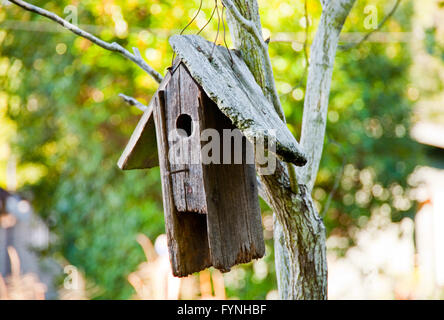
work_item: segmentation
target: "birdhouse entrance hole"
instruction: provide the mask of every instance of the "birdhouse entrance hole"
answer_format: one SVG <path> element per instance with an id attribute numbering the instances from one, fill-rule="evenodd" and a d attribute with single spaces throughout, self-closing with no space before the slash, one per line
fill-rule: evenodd
<path id="1" fill-rule="evenodd" d="M 189 137 L 192 135 L 193 129 L 193 125 L 191 116 L 187 114 L 180 114 L 176 121 L 176 128 L 182 130 L 178 130 L 178 134 L 185 137 Z"/>

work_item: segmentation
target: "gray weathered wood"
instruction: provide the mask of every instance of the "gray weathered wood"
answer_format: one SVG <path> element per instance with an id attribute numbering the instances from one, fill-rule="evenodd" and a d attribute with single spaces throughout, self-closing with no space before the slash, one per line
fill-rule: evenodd
<path id="1" fill-rule="evenodd" d="M 204 180 L 208 210 L 208 216 L 207 220 L 209 243 L 213 266 L 223 271 L 228 271 L 236 264 L 249 262 L 253 259 L 261 258 L 265 253 L 265 249 L 258 196 L 255 168 L 254 164 L 235 164 L 212 164 L 204 165 Z M 204 122 L 205 128 L 212 128 L 218 130 L 222 137 L 222 129 L 235 129 L 231 122 L 202 91 L 202 98 L 204 109 Z M 221 143 L 221 155 L 224 148 Z M 243 148 L 244 158 L 246 148 Z"/>
<path id="2" fill-rule="evenodd" d="M 165 101 L 164 90 L 159 90 L 156 96 L 153 111 L 156 122 L 157 143 L 159 147 L 159 163 L 162 176 L 162 187 L 165 221 L 170 260 L 174 276 L 185 276 L 204 269 L 211 266 L 211 259 L 209 250 L 207 228 L 206 215 L 183 213 L 177 211 L 174 203 L 169 161 L 167 156 L 168 152 L 168 147 L 166 123 Z"/>
<path id="3" fill-rule="evenodd" d="M 152 106 L 149 109 L 145 111 L 122 154 L 118 162 L 118 167 L 123 170 L 142 169 L 158 166 L 158 159 L 154 120 L 152 117 Z"/>
<path id="4" fill-rule="evenodd" d="M 167 138 L 170 132 L 176 128 L 176 119 L 181 114 L 189 114 L 194 121 L 194 129 L 191 136 L 182 138 L 190 143 L 185 150 L 187 154 L 186 161 L 191 161 L 191 153 L 197 152 L 197 158 L 200 159 L 201 144 L 198 133 L 209 128 L 216 129 L 223 137 L 223 129 L 235 129 L 230 119 L 225 116 L 192 78 L 185 66 L 180 63 L 171 70 L 170 80 L 163 89 L 158 91 L 159 98 L 155 98 L 153 106 L 159 152 L 159 160 L 161 172 L 165 218 L 171 262 L 174 274 L 178 276 L 184 276 L 211 266 L 227 272 L 236 264 L 249 262 L 264 255 L 265 251 L 254 164 L 245 164 L 246 154 L 246 147 L 243 148 L 243 164 L 186 164 L 174 165 L 176 154 L 170 151 L 174 143 Z M 244 144 L 250 143 L 244 137 Z M 223 151 L 223 143 L 220 148 L 221 155 Z M 185 169 L 189 171 L 177 172 Z M 232 142 L 231 149 L 235 148 Z"/>
<path id="5" fill-rule="evenodd" d="M 139 121 L 137 126 L 123 152 L 118 162 L 118 167 L 123 170 L 142 169 L 155 167 L 159 165 L 158 159 L 156 139 L 156 131 L 153 116 L 153 99 Z M 164 90 L 171 78 L 170 73 L 167 74 L 159 86 L 158 90 Z"/>
<path id="6" fill-rule="evenodd" d="M 224 129 L 236 129 L 233 123 L 206 94 L 202 88 L 193 78 L 181 60 L 176 61 L 151 101 L 150 110 L 145 112 L 121 158 L 119 165 L 126 169 L 147 167 L 153 163 L 146 160 L 153 154 L 148 151 L 157 144 L 161 176 L 165 219 L 170 258 L 174 276 L 185 276 L 212 266 L 227 272 L 236 264 L 249 262 L 264 255 L 265 251 L 254 164 L 246 164 L 246 144 L 250 144 L 244 136 L 243 164 L 222 164 L 223 158 L 216 164 L 201 164 L 201 144 L 200 135 L 204 129 L 217 129 L 222 139 Z M 189 115 L 193 122 L 193 129 L 190 136 L 177 137 L 171 141 L 171 133 L 177 129 L 177 118 L 185 114 Z M 155 126 L 157 143 L 149 142 L 146 135 Z M 181 144 L 184 157 L 178 164 L 177 143 Z M 234 142 L 232 142 L 231 154 L 234 159 Z M 221 143 L 220 155 L 225 152 Z"/>
<path id="7" fill-rule="evenodd" d="M 180 73 L 176 66 L 171 73 L 171 78 L 165 88 L 165 102 L 166 110 L 165 108 L 166 133 L 167 137 L 175 128 L 176 120 L 180 113 Z M 184 176 L 185 172 L 181 173 L 173 174 L 171 176 L 173 197 L 176 208 L 179 212 L 187 212 L 184 182 Z M 170 172 L 175 172 L 181 170 L 188 170 L 187 165 L 176 165 L 177 160 L 181 155 L 174 152 L 167 153 L 170 164 Z M 173 141 L 168 141 L 169 151 L 171 149 Z M 182 144 L 182 141 L 177 142 Z"/>
<path id="8" fill-rule="evenodd" d="M 172 176 L 174 197 L 177 210 L 181 212 L 191 212 L 206 213 L 207 211 L 203 184 L 202 167 L 200 163 L 200 123 L 201 117 L 199 113 L 199 103 L 198 99 L 200 90 L 183 65 L 180 63 L 172 70 L 174 71 L 166 88 L 166 104 L 168 107 L 166 111 L 167 131 L 169 134 L 177 129 L 177 120 L 180 115 L 186 115 L 190 116 L 193 122 L 193 131 L 191 136 L 187 137 L 177 137 L 175 141 L 169 141 L 169 144 L 181 145 L 183 155 L 170 154 L 171 172 Z M 184 156 L 180 164 L 174 164 L 175 158 L 180 156 Z"/>
<path id="9" fill-rule="evenodd" d="M 340 30 L 355 0 L 322 0 L 323 10 L 322 17 L 311 50 L 310 64 L 304 109 L 304 128 L 302 132 L 301 144 L 308 157 L 308 164 L 297 171 L 299 186 L 297 192 L 291 192 L 287 167 L 278 160 L 276 173 L 261 176 L 263 196 L 275 213 L 275 226 L 274 230 L 276 271 L 280 296 L 283 299 L 327 299 L 327 273 L 325 231 L 310 194 L 316 176 L 324 142 L 325 123 L 333 62 Z M 234 17 L 233 11 L 226 5 L 229 26 L 235 46 L 241 53 L 264 92 L 270 91 L 265 82 L 259 80 L 268 78 L 272 75 L 263 63 L 269 59 L 268 53 L 256 45 L 257 35 L 251 32 L 239 18 Z M 225 4 L 234 4 L 241 15 L 255 24 L 257 30 L 261 30 L 257 0 L 221 0 Z"/>
<path id="10" fill-rule="evenodd" d="M 183 173 L 185 178 L 184 183 L 187 211 L 193 211 L 203 213 L 207 213 L 207 208 L 205 198 L 205 192 L 203 182 L 203 178 L 202 165 L 200 159 L 200 155 L 201 145 L 200 136 L 202 129 L 201 123 L 203 115 L 200 108 L 199 95 L 201 90 L 192 78 L 187 70 L 181 62 L 178 71 L 180 74 L 180 107 L 182 113 L 190 115 L 193 121 L 192 127 L 192 135 L 186 139 L 186 144 L 189 164 L 187 172 Z"/>
<path id="11" fill-rule="evenodd" d="M 266 98 L 245 63 L 238 55 L 237 51 L 232 51 L 233 64 L 226 48 L 221 46 L 216 46 L 213 52 L 213 44 L 199 36 L 193 35 L 186 35 L 182 36 L 172 36 L 169 41 L 177 55 L 187 67 L 192 76 L 219 108 L 244 134 L 253 144 L 256 139 L 262 139 L 265 132 L 276 129 L 276 155 L 283 160 L 302 167 L 306 162 L 305 155 L 284 122 L 280 119 L 273 106 Z"/>

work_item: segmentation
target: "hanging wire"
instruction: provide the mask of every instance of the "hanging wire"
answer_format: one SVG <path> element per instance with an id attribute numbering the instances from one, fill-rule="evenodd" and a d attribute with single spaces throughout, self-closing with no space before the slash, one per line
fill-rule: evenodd
<path id="1" fill-rule="evenodd" d="M 227 44 L 226 39 L 226 30 L 224 20 L 224 13 L 225 7 L 223 4 L 222 11 L 222 16 L 223 32 L 224 43 L 226 48 L 228 52 L 230 57 L 231 63 L 233 66 L 234 61 L 230 51 Z"/>
<path id="2" fill-rule="evenodd" d="M 197 12 L 193 17 L 189 23 L 181 30 L 180 35 L 182 35 L 185 30 L 193 23 L 201 11 L 203 3 L 203 0 L 200 0 L 200 4 Z M 173 53 L 171 65 L 173 65 L 175 57 L 175 53 L 173 50 Z"/>
<path id="3" fill-rule="evenodd" d="M 231 52 L 228 47 L 226 39 L 226 29 L 224 19 L 224 13 L 225 7 L 222 3 L 222 9 L 220 14 L 219 9 L 218 0 L 215 0 L 215 4 L 212 12 L 210 17 L 203 27 L 197 32 L 197 36 L 205 29 L 214 17 L 215 12 L 217 12 L 218 19 L 218 23 L 216 35 L 213 45 L 212 51 L 210 56 L 210 60 L 212 57 L 219 37 L 220 29 L 220 24 L 222 20 L 223 27 L 223 40 L 226 48 L 229 54 L 232 65 L 234 62 Z M 182 35 L 187 28 L 194 22 L 201 11 L 203 4 L 203 0 L 201 0 L 197 13 L 193 17 L 189 23 L 181 30 L 180 35 Z M 174 51 L 173 53 L 171 65 L 173 65 L 176 54 Z"/>
<path id="4" fill-rule="evenodd" d="M 218 41 L 220 26 L 220 22 L 221 18 L 219 12 L 218 4 L 218 0 L 215 0 L 216 9 L 218 18 L 218 24 L 216 36 L 214 41 L 213 44 L 212 53 L 211 51 L 210 59 L 212 58 L 216 45 L 217 39 Z"/>
<path id="5" fill-rule="evenodd" d="M 197 12 L 189 23 L 184 27 L 180 33 L 181 36 L 185 30 L 193 23 L 199 14 L 202 8 L 203 2 L 203 0 L 201 0 L 200 3 L 200 5 Z"/>
<path id="6" fill-rule="evenodd" d="M 206 28 L 211 21 L 216 11 L 217 7 L 217 3 L 215 1 L 215 5 L 214 7 L 211 15 L 209 19 L 206 23 L 199 31 L 197 34 L 198 35 Z"/>

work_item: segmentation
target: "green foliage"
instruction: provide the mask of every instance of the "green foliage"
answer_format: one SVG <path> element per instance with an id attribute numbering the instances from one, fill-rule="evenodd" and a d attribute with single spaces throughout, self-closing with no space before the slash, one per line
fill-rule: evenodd
<path id="1" fill-rule="evenodd" d="M 431 27 L 427 29 L 426 30 L 425 35 L 425 39 L 424 40 L 427 53 L 431 55 L 436 56 L 444 60 L 444 44 L 441 43 L 437 37 L 437 28 L 435 27 Z"/>
<path id="2" fill-rule="evenodd" d="M 23 66 L 20 75 L 20 86 L 10 93 L 22 97 L 19 108 L 9 105 L 8 116 L 16 123 L 17 131 L 14 150 L 22 164 L 33 163 L 45 166 L 45 175 L 37 182 L 24 188 L 32 192 L 36 208 L 50 223 L 58 238 L 52 251 L 60 253 L 70 263 L 79 267 L 99 288 L 98 298 L 129 298 L 132 291 L 125 277 L 144 259 L 143 253 L 136 241 L 136 235 L 141 232 L 153 237 L 164 232 L 158 168 L 147 172 L 121 172 L 115 164 L 139 117 L 139 113 L 122 104 L 117 96 L 119 92 L 138 95 L 133 81 L 139 72 L 122 58 L 92 46 L 85 51 L 78 47 L 86 44 L 67 33 L 38 33 L 23 31 L 9 32 L 2 48 L 2 56 L 11 57 L 12 62 L 22 60 Z M 59 44 L 66 44 L 67 50 L 64 55 L 57 54 L 56 49 Z M 17 79 L 2 79 L 10 84 Z"/>
<path id="3" fill-rule="evenodd" d="M 336 180 L 340 187 L 333 194 L 334 200 L 327 209 L 326 222 L 330 229 L 339 228 L 343 230 L 350 230 L 352 225 L 363 226 L 371 214 L 377 210 L 389 211 L 394 221 L 398 221 L 405 216 L 413 217 L 416 207 L 409 199 L 410 186 L 406 178 L 414 169 L 419 160 L 420 146 L 409 138 L 412 103 L 404 96 L 408 82 L 405 76 L 409 66 L 409 59 L 405 52 L 405 45 L 400 45 L 395 56 L 391 58 L 386 56 L 387 47 L 379 44 L 359 49 L 354 49 L 347 58 L 343 55 L 337 58 L 341 69 L 335 74 L 340 76 L 342 82 L 351 84 L 351 91 L 335 83 L 332 92 L 325 152 L 322 162 L 318 185 L 313 196 L 322 202 Z"/>
<path id="4" fill-rule="evenodd" d="M 7 110 L 4 121 L 12 123 L 14 153 L 20 158 L 19 175 L 23 180 L 22 190 L 34 198 L 33 203 L 58 237 L 51 253 L 60 256 L 84 271 L 90 283 L 98 288 L 95 298 L 129 298 L 133 292 L 126 278 L 145 259 L 136 241 L 136 234 L 143 233 L 152 239 L 164 231 L 159 170 L 121 172 L 115 165 L 140 116 L 138 109 L 125 106 L 117 96 L 121 92 L 148 102 L 157 85 L 135 66 L 118 55 L 110 53 L 66 32 L 30 32 L 24 26 L 48 26 L 52 31 L 56 31 L 54 24 L 10 5 L 0 12 L 0 21 L 21 20 L 15 28 L 0 28 L 0 111 L 2 98 L 6 96 Z M 349 236 L 352 244 L 352 230 L 363 225 L 374 210 L 389 210 L 394 220 L 413 215 L 415 204 L 405 199 L 411 187 L 406 180 L 418 161 L 419 149 L 408 137 L 412 104 L 406 95 L 410 59 L 408 45 L 400 43 L 385 44 L 363 44 L 358 48 L 338 53 L 331 94 L 324 154 L 314 196 L 330 232 L 337 232 Z M 171 61 L 171 50 L 167 43 L 167 37 L 186 25 L 198 5 L 198 1 L 120 1 L 113 1 L 119 10 L 104 2 L 82 1 L 79 5 L 79 24 L 101 26 L 91 31 L 107 41 L 117 41 L 128 49 L 136 45 L 158 71 L 164 71 Z M 299 138 L 305 86 L 304 49 L 296 43 L 272 42 L 270 48 L 278 88 L 291 131 Z M 250 264 L 238 267 L 232 282 L 227 279 L 228 296 L 246 299 L 265 298 L 267 292 L 276 288 L 272 239 L 267 239 L 266 269 Z M 260 1 L 263 26 L 271 32 L 271 37 L 280 32 L 306 32 L 299 20 L 304 16 L 303 1 Z M 411 12 L 410 2 L 406 1 L 385 29 L 408 30 Z M 346 25 L 347 31 L 361 31 L 364 2 L 355 7 Z M 321 10 L 318 2 L 309 2 L 311 41 Z M 36 1 L 35 5 L 40 5 L 61 15 L 69 1 L 48 2 Z M 217 24 L 214 20 L 202 34 L 213 40 Z M 124 19 L 130 29 L 117 36 L 113 30 Z M 202 15 L 186 32 L 195 32 L 206 22 Z M 212 1 L 204 1 L 204 13 L 208 19 L 212 8 Z M 263 204 L 264 216 L 271 214 Z M 385 2 L 377 1 L 382 10 Z M 3 64 L 7 71 L 1 72 Z"/>

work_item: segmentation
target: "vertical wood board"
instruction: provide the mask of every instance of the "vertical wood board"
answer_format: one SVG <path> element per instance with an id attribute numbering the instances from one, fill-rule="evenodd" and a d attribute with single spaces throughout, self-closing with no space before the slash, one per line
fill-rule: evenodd
<path id="1" fill-rule="evenodd" d="M 248 262 L 256 258 L 260 258 L 265 254 L 265 249 L 258 196 L 256 176 L 254 164 L 209 164 L 204 166 L 204 180 L 208 210 L 207 224 L 210 250 L 213 266 L 223 271 L 229 271 L 233 265 Z M 222 129 L 235 129 L 231 122 L 202 91 L 201 98 L 204 102 L 204 127 L 218 129 L 222 138 Z"/>
<path id="2" fill-rule="evenodd" d="M 170 173 L 170 167 L 167 155 L 168 153 L 168 147 L 165 111 L 165 102 L 164 91 L 159 91 L 154 106 L 154 117 L 156 124 L 156 132 L 161 175 L 165 223 L 170 260 L 174 276 L 182 277 L 212 266 L 209 250 L 207 228 L 206 215 L 193 214 L 189 213 L 179 213 L 176 209 L 173 197 L 172 179 Z"/>
<path id="3" fill-rule="evenodd" d="M 183 152 L 169 152 L 170 159 L 175 206 L 179 212 L 192 212 L 207 213 L 203 184 L 202 169 L 200 163 L 200 121 L 198 97 L 199 95 L 199 88 L 183 66 L 179 65 L 175 70 L 169 83 L 166 89 L 166 117 L 167 133 L 169 135 L 177 129 L 177 120 L 180 115 L 185 114 L 191 116 L 193 129 L 191 136 L 187 137 L 177 136 L 174 141 L 168 140 L 170 149 L 179 150 Z"/>

